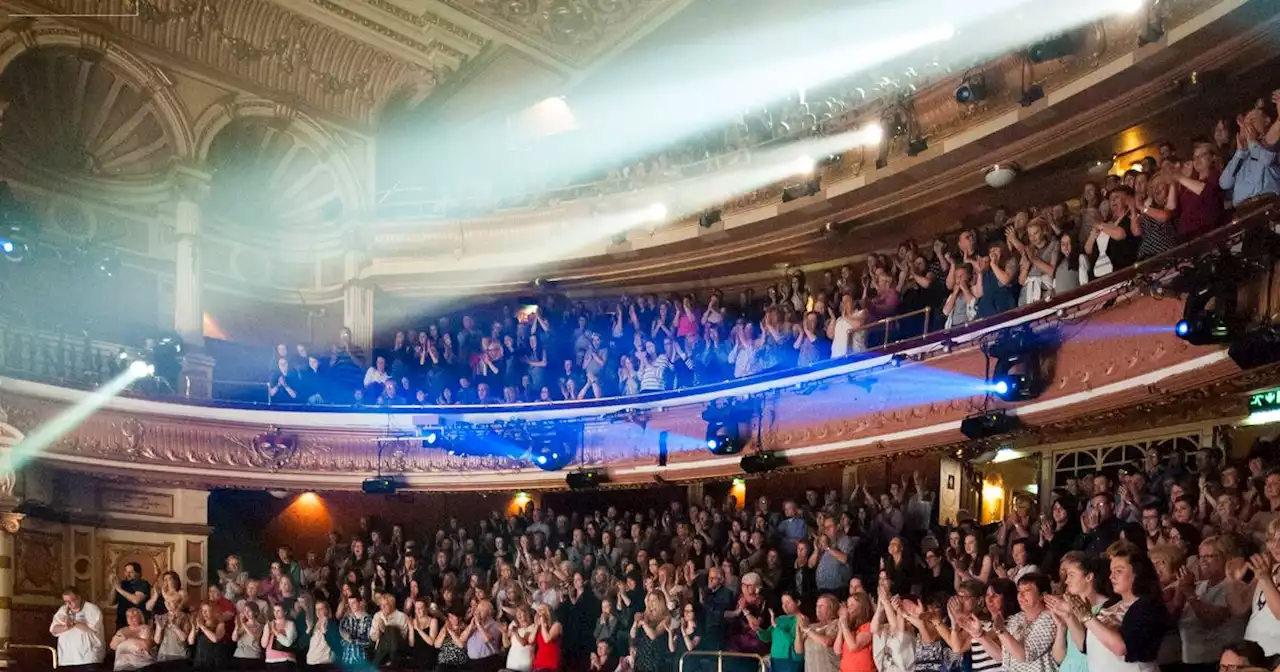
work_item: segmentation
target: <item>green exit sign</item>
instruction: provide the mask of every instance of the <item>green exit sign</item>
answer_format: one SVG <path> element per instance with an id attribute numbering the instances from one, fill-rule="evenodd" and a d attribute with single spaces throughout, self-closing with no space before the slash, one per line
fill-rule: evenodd
<path id="1" fill-rule="evenodd" d="M 1280 410 L 1280 388 L 1272 389 L 1256 393 L 1250 396 L 1248 407 L 1250 413 L 1257 413 Z"/>

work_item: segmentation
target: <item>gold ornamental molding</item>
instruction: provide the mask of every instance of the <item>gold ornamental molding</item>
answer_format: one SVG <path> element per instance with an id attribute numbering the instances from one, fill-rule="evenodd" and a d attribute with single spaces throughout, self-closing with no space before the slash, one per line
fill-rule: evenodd
<path id="1" fill-rule="evenodd" d="M 431 55 L 439 51 L 452 59 L 461 55 L 437 41 L 419 47 L 424 56 L 419 63 L 396 57 L 361 40 L 287 9 L 287 5 L 264 0 L 117 0 L 113 3 L 99 0 L 8 0 L 7 4 L 30 15 L 62 15 L 37 21 L 60 21 L 78 29 L 126 41 L 158 51 L 161 58 L 172 58 L 210 74 L 216 80 L 230 79 L 246 83 L 246 88 L 277 99 L 300 101 L 310 108 L 366 129 L 372 126 L 383 103 L 401 88 L 433 88 L 448 74 L 446 67 L 433 65 Z M 104 5 L 135 9 L 131 12 L 103 12 Z"/>
<path id="2" fill-rule="evenodd" d="M 496 29 L 514 40 L 569 66 L 580 69 L 585 68 L 623 43 L 627 42 L 658 18 L 686 4 L 689 0 L 439 0 L 446 6 Z M 391 0 L 365 0 L 369 3 L 384 6 L 390 4 Z"/>

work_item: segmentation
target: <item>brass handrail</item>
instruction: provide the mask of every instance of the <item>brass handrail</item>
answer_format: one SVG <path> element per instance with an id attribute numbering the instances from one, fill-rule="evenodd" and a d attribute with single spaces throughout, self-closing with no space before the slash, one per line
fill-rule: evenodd
<path id="1" fill-rule="evenodd" d="M 761 655 L 741 652 L 717 651 L 687 651 L 680 657 L 678 668 L 678 672 L 684 672 L 685 659 L 691 656 L 715 656 L 717 660 L 717 665 L 716 672 L 723 672 L 723 659 L 726 657 L 747 658 L 751 658 L 757 661 L 759 672 L 765 672 L 766 668 L 765 657 Z"/>
<path id="2" fill-rule="evenodd" d="M 10 642 L 6 642 L 2 648 L 0 648 L 0 653 L 6 653 L 11 649 L 41 649 L 46 651 L 50 654 L 52 659 L 53 669 L 58 669 L 58 656 L 56 648 L 46 645 L 22 644 L 18 644 Z"/>
<path id="3" fill-rule="evenodd" d="M 854 329 L 850 333 L 849 354 L 855 354 L 851 348 L 853 335 L 860 332 L 868 333 L 883 326 L 884 332 L 884 339 L 882 343 L 874 347 L 867 348 L 866 352 L 878 350 L 886 347 L 892 343 L 889 338 L 891 325 L 896 322 L 923 314 L 924 318 L 924 324 L 921 337 L 929 335 L 932 308 L 927 306 L 921 309 L 898 315 L 891 316 Z"/>

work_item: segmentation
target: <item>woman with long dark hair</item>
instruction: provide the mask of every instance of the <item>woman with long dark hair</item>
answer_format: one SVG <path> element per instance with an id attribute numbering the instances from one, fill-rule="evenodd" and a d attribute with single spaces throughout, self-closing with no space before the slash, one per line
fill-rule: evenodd
<path id="1" fill-rule="evenodd" d="M 1089 672 L 1152 672 L 1158 668 L 1155 662 L 1170 617 L 1161 599 L 1161 586 L 1154 566 L 1148 557 L 1130 544 L 1116 543 L 1107 550 L 1110 561 L 1110 579 L 1116 598 L 1110 602 L 1095 616 L 1090 606 L 1080 601 L 1074 605 L 1075 616 L 1084 624 L 1087 631 L 1086 652 Z"/>
<path id="2" fill-rule="evenodd" d="M 1087 632 L 1084 624 L 1077 615 L 1076 605 L 1080 606 L 1082 612 L 1086 606 L 1089 613 L 1095 616 L 1102 610 L 1110 592 L 1109 579 L 1102 562 L 1080 551 L 1072 551 L 1063 556 L 1060 563 L 1061 577 L 1067 593 L 1062 596 L 1047 595 L 1044 601 L 1059 625 L 1054 644 L 1053 653 L 1060 672 L 1089 672 L 1089 663 L 1084 651 Z"/>

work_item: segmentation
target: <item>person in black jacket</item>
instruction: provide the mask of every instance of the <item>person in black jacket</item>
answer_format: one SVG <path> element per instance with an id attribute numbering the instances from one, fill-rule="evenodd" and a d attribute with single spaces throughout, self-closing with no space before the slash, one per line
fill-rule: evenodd
<path id="1" fill-rule="evenodd" d="M 1091 500 L 1091 509 L 1085 513 L 1085 520 L 1090 524 L 1088 532 L 1083 538 L 1079 549 L 1096 556 L 1104 554 L 1111 545 L 1120 538 L 1122 523 L 1114 517 L 1113 495 L 1105 491 L 1101 491 L 1094 494 Z"/>

